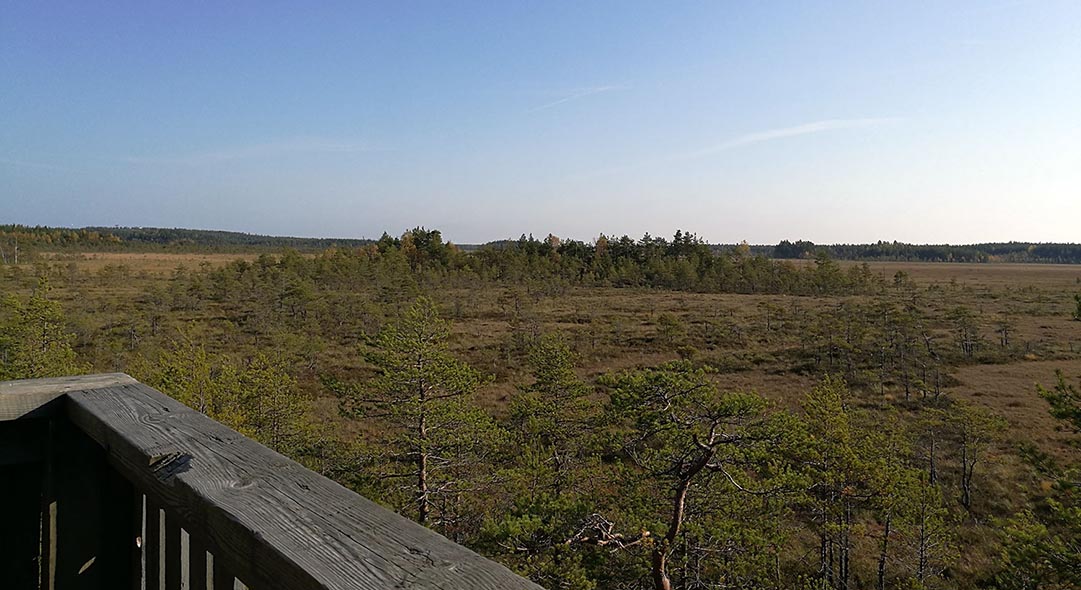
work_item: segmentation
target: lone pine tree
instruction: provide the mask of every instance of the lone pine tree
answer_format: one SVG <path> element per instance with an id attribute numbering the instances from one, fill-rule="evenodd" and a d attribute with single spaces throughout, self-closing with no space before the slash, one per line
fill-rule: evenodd
<path id="1" fill-rule="evenodd" d="M 379 374 L 364 385 L 342 383 L 326 378 L 326 384 L 339 396 L 341 413 L 347 417 L 379 424 L 374 436 L 380 439 L 386 480 L 413 481 L 406 486 L 419 523 L 439 526 L 447 532 L 458 516 L 456 508 L 469 488 L 486 446 L 497 434 L 493 422 L 471 399 L 484 379 L 479 373 L 451 354 L 448 344 L 449 328 L 430 299 L 421 297 L 397 321 L 384 328 L 365 351 L 365 357 Z"/>

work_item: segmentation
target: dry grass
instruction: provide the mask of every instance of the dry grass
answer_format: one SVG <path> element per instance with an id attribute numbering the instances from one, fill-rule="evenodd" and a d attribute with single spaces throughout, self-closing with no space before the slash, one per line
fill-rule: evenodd
<path id="1" fill-rule="evenodd" d="M 562 332 L 580 354 L 580 372 L 585 377 L 677 359 L 676 347 L 660 344 L 658 318 L 665 314 L 678 318 L 693 341 L 704 321 L 732 324 L 750 332 L 761 329 L 764 302 L 783 309 L 799 308 L 811 313 L 838 305 L 840 298 L 761 295 L 679 293 L 646 289 L 572 288 L 560 295 L 536 297 L 514 288 L 450 289 L 438 295 L 453 324 L 453 348 L 472 365 L 497 377 L 483 394 L 485 404 L 498 411 L 517 385 L 528 379 L 521 357 L 508 356 L 506 349 L 513 330 L 509 320 L 517 306 L 525 325 L 519 329 L 533 333 Z M 922 287 L 937 286 L 937 291 L 925 291 L 927 309 L 940 314 L 959 304 L 975 310 L 986 342 L 997 345 L 996 322 L 1008 317 L 1011 324 L 1011 341 L 1031 349 L 1028 361 L 962 367 L 952 372 L 959 383 L 947 393 L 979 402 L 1007 417 L 1015 437 L 1035 443 L 1047 451 L 1061 454 L 1075 452 L 1065 444 L 1069 438 L 1048 415 L 1046 403 L 1035 394 L 1035 383 L 1051 386 L 1057 367 L 1073 379 L 1081 375 L 1081 322 L 1068 321 L 1073 293 L 1081 291 L 1081 265 L 873 262 L 868 265 L 888 281 L 900 270 Z M 80 273 L 98 274 L 122 266 L 130 280 L 86 282 L 79 293 L 61 294 L 62 298 L 79 296 L 117 305 L 119 309 L 137 310 L 132 298 L 182 265 L 192 269 L 204 264 L 219 266 L 237 259 L 254 260 L 255 254 L 205 253 L 84 253 L 47 255 L 51 262 L 74 265 Z M 715 378 L 721 390 L 756 391 L 782 406 L 793 407 L 815 383 L 813 377 L 793 372 L 782 364 L 768 360 L 718 374 Z M 769 355 L 778 344 L 751 339 L 745 347 L 738 341 L 700 350 L 699 358 L 711 363 L 738 355 Z M 323 358 L 326 364 L 347 363 L 356 353 L 352 346 L 329 348 Z M 321 400 L 319 413 L 329 418 L 335 415 L 332 401 Z M 313 379 L 312 391 L 321 390 Z"/>
<path id="2" fill-rule="evenodd" d="M 155 275 L 169 274 L 181 265 L 191 268 L 195 268 L 205 263 L 214 266 L 222 266 L 237 259 L 254 260 L 258 256 L 254 254 L 201 253 L 149 253 L 127 252 L 96 252 L 75 254 L 61 253 L 43 253 L 41 258 L 54 262 L 75 262 L 83 272 L 98 272 L 108 266 L 125 266 L 135 273 L 145 273 Z"/>
<path id="3" fill-rule="evenodd" d="M 795 408 L 815 384 L 816 376 L 795 369 L 802 335 L 795 322 L 766 330 L 764 305 L 810 319 L 845 303 L 874 303 L 875 297 L 815 297 L 683 293 L 648 289 L 570 288 L 558 294 L 537 295 L 521 288 L 484 286 L 438 290 L 433 295 L 452 324 L 451 346 L 456 354 L 494 380 L 481 391 L 480 403 L 496 415 L 506 411 L 514 389 L 530 381 L 521 343 L 541 333 L 561 332 L 579 354 L 578 371 L 590 380 L 604 373 L 660 364 L 686 354 L 720 368 L 713 378 L 721 391 L 755 391 L 784 408 Z M 984 363 L 952 367 L 945 395 L 978 403 L 1007 418 L 1009 434 L 981 464 L 976 508 L 980 518 L 1013 513 L 1031 499 L 1032 491 L 1044 484 L 1016 450 L 1019 443 L 1030 443 L 1062 460 L 1081 460 L 1081 449 L 1069 443 L 1077 436 L 1063 431 L 1036 392 L 1036 384 L 1053 385 L 1057 368 L 1075 382 L 1081 375 L 1081 322 L 1069 321 L 1074 293 L 1081 292 L 1081 265 L 959 264 L 881 262 L 868 265 L 891 285 L 897 271 L 905 272 L 918 288 L 890 290 L 893 303 L 915 300 L 938 325 L 931 328 L 940 347 L 955 346 L 956 333 L 948 319 L 952 309 L 962 306 L 972 312 L 983 339 Z M 211 347 L 237 355 L 274 345 L 272 341 L 245 342 L 213 301 L 196 310 L 147 310 L 141 295 L 149 286 L 164 286 L 177 266 L 222 265 L 239 258 L 254 259 L 254 254 L 88 253 L 52 257 L 63 272 L 80 277 L 76 287 L 58 289 L 56 295 L 68 309 L 80 309 L 80 330 L 88 336 L 81 352 L 92 358 L 97 370 L 125 370 L 124 357 L 160 348 L 182 327 Z M 312 365 L 296 376 L 302 388 L 314 397 L 316 419 L 331 427 L 345 440 L 362 438 L 368 425 L 339 417 L 336 401 L 319 382 L 319 374 L 334 373 L 359 380 L 370 374 L 355 348 L 361 334 L 332 335 Z M 979 579 L 997 558 L 997 546 L 989 529 L 974 522 L 962 527 L 964 553 L 956 573 L 965 580 Z M 165 315 L 160 335 L 130 352 L 125 349 L 126 326 L 151 311 Z M 857 391 L 857 406 L 872 408 L 890 407 L 902 394 L 895 383 L 884 391 Z M 665 316 L 675 318 L 685 332 L 677 339 L 664 336 L 660 319 Z M 1009 346 L 1002 346 L 998 331 L 1003 322 L 1009 325 Z M 361 329 L 373 333 L 382 318 L 375 318 Z M 720 336 L 704 336 L 721 325 Z M 691 344 L 693 351 L 680 350 L 682 344 Z"/>
<path id="4" fill-rule="evenodd" d="M 1081 359 L 1058 361 L 1037 361 L 995 365 L 979 365 L 959 368 L 954 374 L 961 384 L 950 389 L 949 393 L 963 399 L 967 399 L 992 409 L 1008 420 L 1011 434 L 1007 442 L 1014 444 L 1024 441 L 1034 443 L 1047 452 L 1063 457 L 1071 455 L 1076 457 L 1081 450 L 1069 444 L 1077 436 L 1062 429 L 1060 423 L 1049 415 L 1047 402 L 1037 394 L 1036 384 L 1049 388 L 1056 383 L 1055 370 L 1061 370 L 1070 382 L 1076 383 L 1081 376 Z"/>
<path id="5" fill-rule="evenodd" d="M 946 283 L 953 282 L 974 287 L 1009 287 L 1018 288 L 1027 287 L 1064 288 L 1068 287 L 1081 288 L 1081 265 L 1057 264 L 985 263 L 935 263 L 913 262 L 888 262 L 867 262 L 870 269 L 890 280 L 899 270 L 908 273 L 911 279 L 923 283 Z M 843 267 L 861 263 L 842 261 Z"/>

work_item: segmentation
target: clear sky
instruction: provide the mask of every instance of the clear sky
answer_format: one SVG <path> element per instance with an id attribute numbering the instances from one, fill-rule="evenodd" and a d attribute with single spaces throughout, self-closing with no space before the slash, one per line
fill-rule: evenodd
<path id="1" fill-rule="evenodd" d="M 453 242 L 479 242 L 533 232 L 588 239 L 600 233 L 670 235 L 679 227 L 716 242 L 774 243 L 784 238 L 831 242 L 1081 241 L 1081 1 L 723 2 L 388 1 L 384 2 L 12 2 L 0 0 L 0 223 L 192 227 L 304 236 L 369 237 L 418 225 L 439 228 Z"/>

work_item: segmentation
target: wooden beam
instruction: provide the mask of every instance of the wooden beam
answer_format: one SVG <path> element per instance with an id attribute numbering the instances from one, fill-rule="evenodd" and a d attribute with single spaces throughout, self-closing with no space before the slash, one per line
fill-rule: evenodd
<path id="1" fill-rule="evenodd" d="M 18 380 L 0 382 L 0 421 L 14 420 L 24 418 L 49 415 L 58 409 L 58 399 L 73 391 L 85 391 L 125 384 L 138 383 L 132 377 L 121 373 L 113 373 L 57 378 Z"/>
<path id="2" fill-rule="evenodd" d="M 44 462 L 48 457 L 46 453 L 47 447 L 48 424 L 46 420 L 28 419 L 18 421 L 0 422 L 0 468 L 9 465 L 17 465 Z"/>
<path id="3" fill-rule="evenodd" d="M 145 590 L 161 590 L 163 586 L 162 570 L 163 564 L 163 544 L 162 511 L 160 505 L 152 499 L 150 494 L 146 494 L 144 525 L 145 535 L 143 543 Z"/>
<path id="4" fill-rule="evenodd" d="M 69 394 L 66 404 L 68 418 L 105 449 L 113 466 L 170 514 L 214 555 L 214 571 L 223 566 L 250 587 L 268 590 L 276 588 L 303 590 L 410 588 L 456 590 L 540 590 L 538 586 L 512 573 L 508 569 L 372 502 L 146 386 L 131 382 Z"/>
<path id="5" fill-rule="evenodd" d="M 213 571 L 212 590 L 234 590 L 236 581 L 234 576 L 228 569 L 225 564 L 215 559 L 213 563 Z"/>
<path id="6" fill-rule="evenodd" d="M 26 463 L 18 465 L 0 466 L 0 521 L 0 586 L 7 590 L 39 590 L 40 573 L 41 521 L 39 512 L 43 466 L 39 463 Z"/>
<path id="7" fill-rule="evenodd" d="M 182 530 L 176 518 L 167 512 L 165 515 L 164 542 L 165 560 L 163 565 L 165 577 L 165 590 L 181 590 L 182 573 L 181 569 L 182 559 Z"/>
<path id="8" fill-rule="evenodd" d="M 129 482 L 108 465 L 106 452 L 98 445 L 66 420 L 56 418 L 52 434 L 52 454 L 49 464 L 51 483 L 42 495 L 49 503 L 54 552 L 50 558 L 50 567 L 56 588 L 67 590 L 95 590 L 101 588 L 124 588 L 130 578 L 136 533 L 131 506 L 134 493 Z"/>
<path id="9" fill-rule="evenodd" d="M 189 588 L 192 590 L 207 590 L 207 557 L 208 557 L 205 546 L 198 538 L 190 535 L 189 532 L 188 539 L 187 567 Z"/>

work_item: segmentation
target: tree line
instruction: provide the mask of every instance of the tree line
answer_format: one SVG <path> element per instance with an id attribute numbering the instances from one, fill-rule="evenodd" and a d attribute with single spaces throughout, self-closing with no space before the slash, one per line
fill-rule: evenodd
<path id="1" fill-rule="evenodd" d="M 801 240 L 793 241 L 783 240 L 772 248 L 762 247 L 756 249 L 760 253 L 783 259 L 811 258 L 822 250 L 836 259 L 866 261 L 966 262 L 971 263 L 1002 262 L 1025 263 L 1051 263 L 1074 264 L 1081 263 L 1081 244 L 1069 243 L 1033 243 L 1023 242 L 985 243 L 966 245 L 923 245 L 881 241 L 870 244 L 829 244 L 817 245 L 812 242 Z"/>
<path id="2" fill-rule="evenodd" d="M 539 240 L 523 234 L 519 239 L 499 240 L 483 244 L 462 244 L 454 247 L 459 252 L 485 252 L 490 259 L 498 252 L 525 250 L 531 254 L 545 250 L 547 244 L 562 255 L 583 258 L 600 244 L 602 257 L 606 247 L 612 245 L 617 257 L 637 248 L 641 250 L 635 257 L 650 257 L 662 251 L 665 256 L 694 254 L 694 250 L 721 255 L 734 251 L 775 259 L 812 259 L 824 255 L 836 260 L 873 261 L 1064 263 L 1081 264 L 1081 244 L 1012 242 L 962 245 L 936 244 L 923 245 L 884 240 L 867 244 L 817 244 L 804 240 L 782 240 L 777 245 L 707 244 L 692 233 L 678 231 L 670 241 L 647 234 L 639 239 L 602 234 L 592 241 L 568 240 L 551 235 Z M 165 248 L 177 251 L 211 251 L 256 252 L 289 248 L 307 252 L 321 251 L 331 248 L 355 248 L 371 244 L 377 240 L 342 238 L 313 238 L 274 236 L 227 231 L 142 227 L 91 227 L 74 229 L 10 224 L 0 226 L 0 253 L 5 264 L 13 263 L 16 246 L 21 241 L 25 262 L 37 251 L 62 251 L 76 249 L 96 251 L 145 251 Z M 434 232 L 418 228 L 411 233 Z M 401 239 L 384 234 L 382 239 Z"/>

